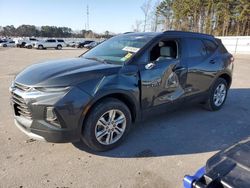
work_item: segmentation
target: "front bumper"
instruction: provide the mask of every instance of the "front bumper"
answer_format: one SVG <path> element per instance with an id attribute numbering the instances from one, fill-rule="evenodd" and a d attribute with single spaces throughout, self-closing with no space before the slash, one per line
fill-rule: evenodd
<path id="1" fill-rule="evenodd" d="M 79 141 L 80 139 L 83 122 L 85 114 L 83 113 L 87 105 L 90 100 L 90 96 L 76 87 L 74 87 L 67 92 L 59 94 L 55 93 L 29 92 L 18 89 L 10 89 L 12 102 L 11 103 L 14 110 L 15 123 L 18 128 L 28 136 L 37 140 L 40 140 L 57 143 L 61 143 Z M 46 111 L 47 107 L 52 107 L 55 109 L 58 121 L 60 126 L 56 126 L 46 120 Z"/>
<path id="2" fill-rule="evenodd" d="M 19 118 L 15 117 L 17 118 L 14 121 L 16 126 L 24 133 L 29 137 L 35 139 L 35 140 L 44 141 L 56 143 L 65 143 L 70 142 L 79 141 L 80 135 L 79 135 L 77 130 L 55 130 L 51 129 L 49 130 L 35 129 L 27 127 L 21 121 L 17 120 Z M 46 122 L 45 124 L 39 124 L 42 126 L 46 126 Z"/>

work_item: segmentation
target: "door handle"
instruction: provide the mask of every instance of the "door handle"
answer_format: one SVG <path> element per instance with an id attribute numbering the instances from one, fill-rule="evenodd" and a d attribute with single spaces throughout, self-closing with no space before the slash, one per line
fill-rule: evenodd
<path id="1" fill-rule="evenodd" d="M 145 65 L 145 69 L 149 70 L 153 68 L 154 66 L 155 68 L 155 63 L 151 63 L 153 62 L 149 63 Z"/>
<path id="2" fill-rule="evenodd" d="M 211 64 L 215 64 L 215 60 L 213 59 L 208 62 Z"/>

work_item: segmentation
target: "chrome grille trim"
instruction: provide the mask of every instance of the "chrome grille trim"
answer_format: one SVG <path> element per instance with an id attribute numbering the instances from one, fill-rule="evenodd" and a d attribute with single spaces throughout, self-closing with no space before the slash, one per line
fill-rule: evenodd
<path id="1" fill-rule="evenodd" d="M 11 101 L 13 102 L 13 106 L 15 111 L 15 115 L 17 116 L 21 116 L 28 119 L 32 119 L 32 114 L 24 99 L 18 94 L 16 92 L 15 94 L 15 89 L 17 89 L 21 92 L 24 92 L 31 88 L 27 86 L 26 86 L 16 83 L 15 83 L 13 88 L 14 90 L 12 91 L 11 92 Z"/>
<path id="2" fill-rule="evenodd" d="M 14 88 L 18 89 L 22 91 L 28 91 L 30 88 L 31 87 L 20 84 L 16 82 L 14 84 Z"/>

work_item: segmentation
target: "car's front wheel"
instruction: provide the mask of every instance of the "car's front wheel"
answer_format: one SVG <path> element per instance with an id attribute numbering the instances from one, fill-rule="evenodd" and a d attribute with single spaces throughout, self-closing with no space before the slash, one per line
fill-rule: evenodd
<path id="1" fill-rule="evenodd" d="M 44 48 L 43 45 L 38 45 L 38 49 L 41 50 Z"/>
<path id="2" fill-rule="evenodd" d="M 60 50 L 62 49 L 62 45 L 57 45 L 57 48 L 55 49 Z"/>
<path id="3" fill-rule="evenodd" d="M 225 79 L 221 78 L 218 78 L 215 82 L 210 91 L 210 95 L 205 105 L 206 108 L 211 111 L 216 111 L 222 108 L 222 107 L 226 100 L 228 91 L 228 85 Z"/>
<path id="4" fill-rule="evenodd" d="M 105 151 L 113 148 L 120 144 L 128 132 L 130 128 L 131 124 L 131 114 L 129 109 L 122 101 L 113 98 L 109 98 L 102 101 L 93 107 L 85 122 L 82 133 L 82 139 L 87 146 L 96 151 Z"/>

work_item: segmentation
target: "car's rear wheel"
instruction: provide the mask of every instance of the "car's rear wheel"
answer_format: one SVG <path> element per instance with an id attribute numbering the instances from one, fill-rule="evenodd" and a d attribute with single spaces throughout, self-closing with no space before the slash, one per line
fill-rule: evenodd
<path id="1" fill-rule="evenodd" d="M 57 48 L 55 49 L 61 50 L 62 49 L 62 45 L 57 45 Z"/>
<path id="2" fill-rule="evenodd" d="M 4 44 L 3 47 L 7 47 L 7 44 Z"/>
<path id="3" fill-rule="evenodd" d="M 211 111 L 216 111 L 220 109 L 221 109 L 225 102 L 227 97 L 228 89 L 228 85 L 225 79 L 221 78 L 218 78 L 215 82 L 210 91 L 210 95 L 205 105 L 206 109 L 207 109 Z"/>
<path id="4" fill-rule="evenodd" d="M 32 45 L 28 45 L 27 47 L 28 49 L 32 49 Z"/>
<path id="5" fill-rule="evenodd" d="M 124 103 L 117 99 L 112 98 L 108 98 L 95 105 L 92 109 L 85 122 L 82 133 L 82 139 L 87 146 L 96 151 L 105 151 L 113 148 L 120 144 L 128 132 L 130 128 L 131 124 L 131 114 L 129 109 Z"/>
<path id="6" fill-rule="evenodd" d="M 26 44 L 26 42 L 22 42 L 21 44 L 21 48 L 24 48 Z"/>
<path id="7" fill-rule="evenodd" d="M 40 50 L 44 48 L 43 45 L 38 45 L 38 49 Z"/>

